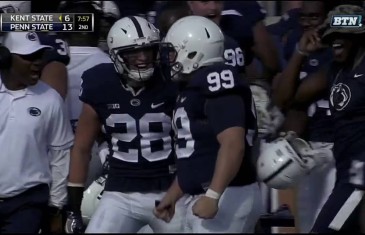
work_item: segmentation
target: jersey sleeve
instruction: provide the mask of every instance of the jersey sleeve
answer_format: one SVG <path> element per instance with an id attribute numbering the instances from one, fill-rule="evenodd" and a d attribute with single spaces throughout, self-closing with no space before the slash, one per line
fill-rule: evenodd
<path id="1" fill-rule="evenodd" d="M 69 47 L 66 41 L 65 41 L 56 35 L 49 35 L 44 33 L 40 33 L 38 34 L 41 44 L 46 45 L 52 46 L 53 48 L 52 50 L 46 51 L 43 59 L 44 59 L 45 64 L 49 63 L 53 61 L 57 61 L 62 63 L 66 65 L 67 66 L 70 61 L 70 56 Z"/>
<path id="2" fill-rule="evenodd" d="M 245 105 L 243 100 L 241 96 L 237 95 L 226 95 L 219 97 L 211 98 L 207 100 L 205 108 L 205 112 L 210 123 L 213 128 L 216 135 L 229 128 L 234 127 L 239 127 L 246 128 L 245 123 L 246 123 L 245 110 Z"/>
<path id="3" fill-rule="evenodd" d="M 96 95 L 95 95 L 98 90 L 97 86 L 98 78 L 97 80 L 95 74 L 99 74 L 98 73 L 94 67 L 84 72 L 81 77 L 81 87 L 80 91 L 79 98 L 82 102 L 86 103 L 94 107 L 95 101 L 97 99 Z"/>

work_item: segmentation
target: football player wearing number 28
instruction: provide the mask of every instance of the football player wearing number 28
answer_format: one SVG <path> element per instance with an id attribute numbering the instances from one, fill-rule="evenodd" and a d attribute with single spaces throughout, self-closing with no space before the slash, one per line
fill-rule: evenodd
<path id="1" fill-rule="evenodd" d="M 256 113 L 249 85 L 241 78 L 233 67 L 224 63 L 223 53 L 224 47 L 224 35 L 217 25 L 212 21 L 202 16 L 187 16 L 175 22 L 169 30 L 163 42 L 175 49 L 174 62 L 171 66 L 171 75 L 173 80 L 179 82 L 181 88 L 174 111 L 173 122 L 173 128 L 175 132 L 175 150 L 177 157 L 177 177 L 160 204 L 155 208 L 154 212 L 157 217 L 167 222 L 174 218 L 174 206 L 176 201 L 185 194 L 191 195 L 186 201 L 187 211 L 184 232 L 199 233 L 254 232 L 254 228 L 260 214 L 261 203 L 259 187 L 256 181 L 256 172 L 251 160 L 252 144 L 257 131 Z"/>
<path id="2" fill-rule="evenodd" d="M 159 31 L 142 17 L 132 16 L 123 18 L 115 22 L 109 32 L 107 40 L 112 63 L 98 65 L 84 72 L 81 86 L 80 99 L 83 103 L 83 109 L 78 122 L 74 147 L 71 154 L 71 159 L 69 181 L 69 196 L 72 213 L 73 225 L 70 232 L 82 232 L 82 222 L 80 212 L 80 208 L 89 161 L 90 151 L 100 129 L 104 132 L 108 143 L 108 152 L 109 169 L 104 192 L 99 204 L 86 229 L 86 233 L 135 233 L 145 225 L 149 225 L 155 233 L 161 233 L 182 232 L 183 215 L 185 215 L 183 202 L 181 199 L 181 210 L 177 210 L 179 215 L 170 223 L 166 223 L 153 215 L 153 211 L 156 201 L 160 201 L 175 178 L 174 153 L 172 149 L 172 113 L 177 94 L 177 85 L 171 82 L 165 82 L 161 77 L 157 61 L 160 43 Z"/>

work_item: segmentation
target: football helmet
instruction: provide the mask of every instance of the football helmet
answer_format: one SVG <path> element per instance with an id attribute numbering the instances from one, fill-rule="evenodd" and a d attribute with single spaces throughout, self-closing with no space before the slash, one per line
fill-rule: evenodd
<path id="1" fill-rule="evenodd" d="M 164 40 L 164 44 L 167 44 L 175 50 L 174 59 L 170 60 L 174 62 L 171 66 L 171 72 L 172 80 L 182 80 L 180 74 L 189 74 L 201 67 L 210 65 L 217 62 L 223 62 L 224 42 L 224 36 L 220 28 L 211 20 L 201 16 L 188 16 L 180 19 L 173 24 L 169 30 Z"/>
<path id="2" fill-rule="evenodd" d="M 89 222 L 97 207 L 104 191 L 105 184 L 107 177 L 107 175 L 103 175 L 96 180 L 85 190 L 83 194 L 83 198 L 81 206 L 81 212 L 83 221 L 85 225 Z"/>
<path id="3" fill-rule="evenodd" d="M 137 82 L 142 82 L 146 81 L 151 77 L 152 77 L 157 60 L 160 42 L 159 30 L 145 19 L 138 16 L 131 16 L 129 17 L 125 17 L 115 22 L 108 33 L 107 42 L 110 56 L 114 64 L 116 71 L 120 74 L 127 77 L 127 78 Z M 135 55 L 140 54 L 145 52 L 144 57 L 147 58 L 145 62 L 132 65 L 129 60 L 130 58 L 136 56 L 127 56 L 133 54 Z M 147 52 L 152 52 L 152 58 L 148 59 Z"/>
<path id="4" fill-rule="evenodd" d="M 314 163 L 312 158 L 307 157 L 308 153 L 311 152 L 311 147 L 307 142 L 294 136 L 288 137 L 281 137 L 268 144 L 261 152 L 257 162 L 257 171 L 260 181 L 264 182 L 268 187 L 276 189 L 286 189 L 291 187 L 294 185 L 313 168 Z"/>
<path id="5" fill-rule="evenodd" d="M 31 1 L 0 1 L 0 13 L 30 13 L 31 11 Z"/>

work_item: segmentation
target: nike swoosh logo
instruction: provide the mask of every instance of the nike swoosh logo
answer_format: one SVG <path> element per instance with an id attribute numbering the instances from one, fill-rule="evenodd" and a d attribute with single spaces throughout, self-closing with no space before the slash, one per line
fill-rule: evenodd
<path id="1" fill-rule="evenodd" d="M 154 109 L 163 105 L 165 103 L 164 102 L 157 104 L 153 104 L 152 102 L 151 107 L 153 109 Z"/>
<path id="2" fill-rule="evenodd" d="M 354 77 L 355 78 L 363 76 L 363 74 L 355 74 Z"/>

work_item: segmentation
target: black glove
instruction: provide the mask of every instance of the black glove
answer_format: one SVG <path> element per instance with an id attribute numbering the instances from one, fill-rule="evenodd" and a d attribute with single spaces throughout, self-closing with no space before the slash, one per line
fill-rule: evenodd
<path id="1" fill-rule="evenodd" d="M 83 223 L 81 213 L 79 212 L 68 212 L 67 218 L 65 226 L 65 232 L 68 234 L 79 234 L 84 233 L 85 227 Z"/>
<path id="2" fill-rule="evenodd" d="M 68 186 L 67 191 L 68 189 L 68 207 L 67 218 L 65 226 L 65 232 L 68 233 L 83 233 L 85 228 L 84 227 L 81 214 L 81 204 L 83 196 L 84 187 L 78 187 Z"/>

